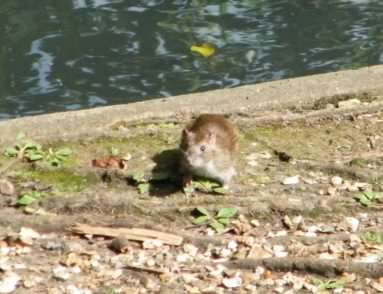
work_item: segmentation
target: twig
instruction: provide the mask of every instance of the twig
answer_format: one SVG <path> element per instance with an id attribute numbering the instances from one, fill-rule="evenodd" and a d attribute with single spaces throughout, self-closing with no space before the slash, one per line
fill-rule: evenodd
<path id="1" fill-rule="evenodd" d="M 130 265 L 125 265 L 124 267 L 131 270 L 142 271 L 155 274 L 161 275 L 166 273 L 165 271 L 157 269 L 150 268 L 146 267 Z"/>

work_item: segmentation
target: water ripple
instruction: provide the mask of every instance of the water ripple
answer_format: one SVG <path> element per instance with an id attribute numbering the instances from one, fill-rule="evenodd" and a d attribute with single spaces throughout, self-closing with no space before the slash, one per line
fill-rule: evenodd
<path id="1" fill-rule="evenodd" d="M 383 2 L 376 0 L 299 1 L 283 0 L 236 1 L 226 0 L 219 2 L 176 0 L 169 1 L 145 0 L 133 4 L 129 1 L 117 0 L 66 0 L 60 1 L 42 0 L 25 9 L 11 9 L 0 2 L 0 21 L 4 30 L 0 62 L 3 70 L 1 77 L 0 119 L 57 111 L 79 109 L 141 100 L 247 84 L 374 64 L 383 63 L 383 21 Z M 216 54 L 208 59 L 190 52 L 190 45 L 209 42 L 216 48 Z M 14 0 L 21 8 L 24 0 Z"/>

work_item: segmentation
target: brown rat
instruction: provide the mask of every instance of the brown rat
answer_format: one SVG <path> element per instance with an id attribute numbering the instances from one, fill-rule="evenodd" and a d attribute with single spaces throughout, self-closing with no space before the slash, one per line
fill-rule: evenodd
<path id="1" fill-rule="evenodd" d="M 181 168 L 184 175 L 184 179 L 190 180 L 193 175 L 204 177 L 215 180 L 227 187 L 230 183 L 232 178 L 236 173 L 233 162 L 234 153 L 238 148 L 236 131 L 234 127 L 223 115 L 213 114 L 202 114 L 194 122 L 183 130 L 181 144 L 180 148 L 182 152 L 181 164 Z"/>

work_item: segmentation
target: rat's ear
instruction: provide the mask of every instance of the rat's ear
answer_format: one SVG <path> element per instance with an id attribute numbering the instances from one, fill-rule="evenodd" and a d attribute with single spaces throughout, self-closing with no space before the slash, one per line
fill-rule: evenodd
<path id="1" fill-rule="evenodd" d="M 185 138 L 190 140 L 191 139 L 194 137 L 194 134 L 186 128 L 184 130 L 183 128 L 182 136 Z"/>

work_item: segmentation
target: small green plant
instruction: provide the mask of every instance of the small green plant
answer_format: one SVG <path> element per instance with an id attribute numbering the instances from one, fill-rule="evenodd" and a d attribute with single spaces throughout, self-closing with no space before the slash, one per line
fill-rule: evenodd
<path id="1" fill-rule="evenodd" d="M 16 157 L 20 159 L 26 159 L 31 162 L 36 161 L 42 161 L 47 163 L 53 166 L 57 166 L 58 167 L 62 165 L 73 152 L 68 148 L 64 148 L 56 150 L 49 148 L 46 152 L 40 144 L 30 141 L 25 142 L 16 144 L 15 146 L 6 148 L 3 154 L 8 157 Z"/>
<path id="2" fill-rule="evenodd" d="M 197 207 L 194 212 L 195 216 L 193 220 L 193 223 L 197 225 L 205 225 L 205 224 L 211 227 L 218 233 L 220 233 L 224 231 L 227 226 L 230 222 L 231 219 L 235 216 L 237 212 L 237 208 L 223 208 L 219 209 L 215 216 L 211 215 L 207 209 L 202 207 Z"/>
<path id="3" fill-rule="evenodd" d="M 19 159 L 25 158 L 31 161 L 41 160 L 44 156 L 44 152 L 42 150 L 42 146 L 39 144 L 32 142 L 29 141 L 23 144 L 17 144 L 13 147 L 9 147 L 5 149 L 4 154 L 5 156 L 10 157 L 16 157 L 21 158 Z"/>
<path id="4" fill-rule="evenodd" d="M 120 151 L 117 147 L 113 147 L 112 145 L 109 150 L 111 155 L 114 156 L 115 156 L 119 155 Z"/>
<path id="5" fill-rule="evenodd" d="M 136 186 L 140 194 L 144 194 L 150 191 L 150 179 L 147 177 L 142 173 L 137 173 L 133 175 L 132 174 L 131 178 Z"/>
<path id="6" fill-rule="evenodd" d="M 45 158 L 44 160 L 52 166 L 61 167 L 63 164 L 72 153 L 71 149 L 67 148 L 63 148 L 55 151 L 51 148 L 49 148 L 47 153 L 45 154 Z"/>
<path id="7" fill-rule="evenodd" d="M 374 202 L 382 198 L 383 194 L 383 193 L 379 192 L 369 191 L 370 192 L 366 192 L 358 193 L 355 197 L 355 198 L 358 202 L 364 206 L 368 207 Z"/>
<path id="8" fill-rule="evenodd" d="M 37 191 L 30 191 L 20 195 L 18 201 L 17 199 L 17 204 L 21 206 L 27 206 L 41 199 L 42 197 L 42 193 Z"/>
<path id="9" fill-rule="evenodd" d="M 347 282 L 345 279 L 337 279 L 339 280 L 333 279 L 325 281 L 318 278 L 312 278 L 312 282 L 317 286 L 319 292 L 320 291 L 332 290 L 335 289 L 344 288 Z"/>
<path id="10" fill-rule="evenodd" d="M 197 179 L 199 180 L 194 180 L 188 185 L 183 188 L 183 192 L 187 195 L 189 195 L 193 194 L 196 190 L 206 193 L 207 193 L 227 194 L 229 189 L 222 187 L 219 183 L 215 182 L 205 179 Z"/>
<path id="11" fill-rule="evenodd" d="M 365 233 L 364 233 L 362 237 L 362 240 L 369 243 L 382 244 L 383 244 L 383 232 L 369 231 Z"/>
<path id="12" fill-rule="evenodd" d="M 351 166 L 366 167 L 368 164 L 369 163 L 368 160 L 361 158 L 355 158 L 353 159 L 349 162 L 350 167 Z"/>

